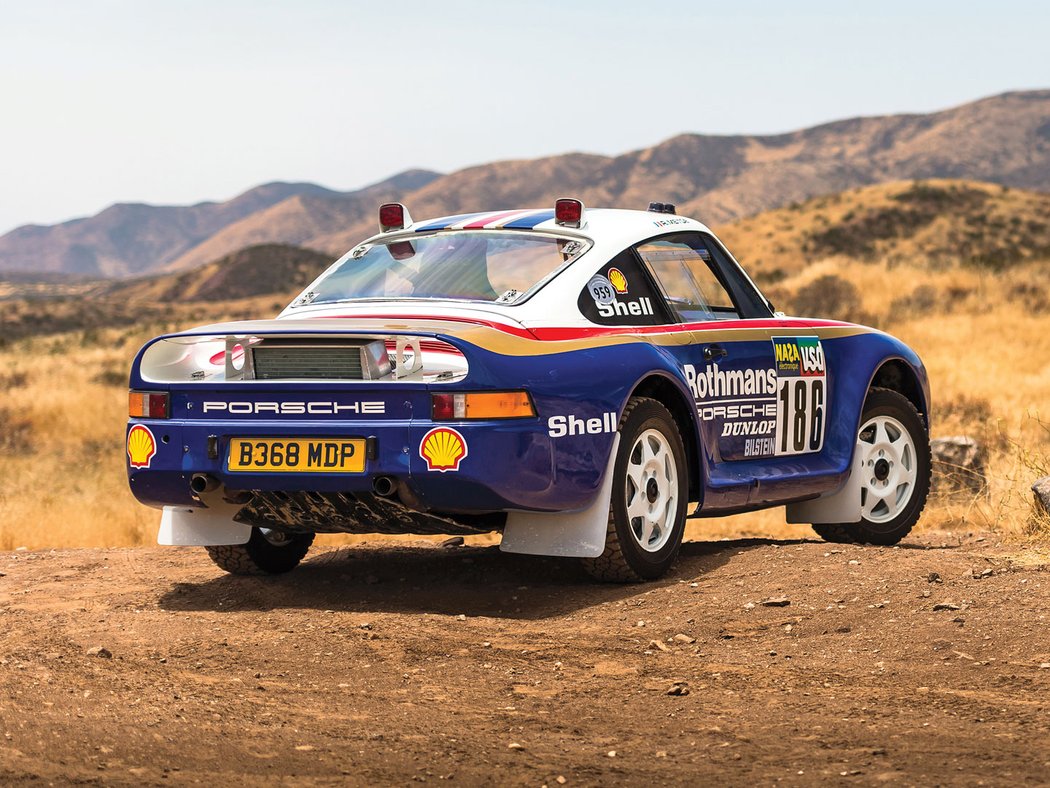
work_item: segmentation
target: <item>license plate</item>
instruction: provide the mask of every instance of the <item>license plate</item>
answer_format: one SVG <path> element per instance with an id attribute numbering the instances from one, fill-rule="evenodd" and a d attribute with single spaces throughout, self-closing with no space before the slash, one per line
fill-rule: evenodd
<path id="1" fill-rule="evenodd" d="M 317 439 L 283 438 L 251 439 L 231 438 L 227 467 L 230 472 L 286 472 L 361 473 L 365 471 L 365 440 L 339 438 Z"/>

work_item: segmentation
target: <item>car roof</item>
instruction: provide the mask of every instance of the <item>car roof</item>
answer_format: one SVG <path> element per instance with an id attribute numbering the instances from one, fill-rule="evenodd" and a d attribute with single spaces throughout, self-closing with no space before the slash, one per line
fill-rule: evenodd
<path id="1" fill-rule="evenodd" d="M 467 213 L 417 221 L 402 230 L 380 233 L 368 239 L 366 243 L 384 242 L 396 238 L 409 238 L 419 233 L 459 230 L 527 230 L 564 236 L 581 236 L 595 241 L 630 244 L 652 236 L 677 230 L 709 231 L 706 225 L 689 217 L 651 211 L 601 208 L 586 210 L 581 228 L 566 227 L 555 222 L 553 209 L 521 209 Z"/>

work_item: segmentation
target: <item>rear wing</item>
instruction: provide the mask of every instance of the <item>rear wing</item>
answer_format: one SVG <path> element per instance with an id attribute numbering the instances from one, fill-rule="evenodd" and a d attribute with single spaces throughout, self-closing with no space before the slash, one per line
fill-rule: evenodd
<path id="1" fill-rule="evenodd" d="M 156 337 L 139 350 L 132 366 L 130 384 L 133 389 L 163 384 L 255 384 L 267 382 L 452 383 L 465 379 L 469 368 L 467 358 L 474 345 L 448 331 L 449 323 L 419 327 L 365 320 L 349 324 L 344 320 L 275 320 L 222 323 Z"/>

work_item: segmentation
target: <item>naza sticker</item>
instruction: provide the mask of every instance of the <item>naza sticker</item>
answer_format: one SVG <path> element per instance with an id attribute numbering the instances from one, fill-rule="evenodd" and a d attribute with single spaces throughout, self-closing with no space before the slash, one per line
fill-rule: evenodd
<path id="1" fill-rule="evenodd" d="M 151 430 L 145 425 L 137 424 L 129 431 L 127 439 L 127 452 L 130 466 L 134 468 L 149 468 L 152 459 L 156 453 L 157 446 L 155 438 Z"/>
<path id="2" fill-rule="evenodd" d="M 825 374 L 826 366 L 824 352 L 818 337 L 799 337 L 795 338 L 773 338 L 773 347 L 779 375 L 796 376 L 817 376 Z"/>
<path id="3" fill-rule="evenodd" d="M 457 430 L 446 427 L 439 427 L 429 431 L 420 442 L 419 451 L 420 456 L 426 461 L 428 471 L 437 471 L 441 472 L 458 471 L 461 461 L 468 455 L 468 447 L 465 439 Z"/>

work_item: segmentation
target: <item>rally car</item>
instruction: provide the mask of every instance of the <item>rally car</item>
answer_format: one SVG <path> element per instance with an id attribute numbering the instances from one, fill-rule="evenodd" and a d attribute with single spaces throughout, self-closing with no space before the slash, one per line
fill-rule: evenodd
<path id="1" fill-rule="evenodd" d="M 162 509 L 159 543 L 205 546 L 217 565 L 232 573 L 280 573 L 298 565 L 318 532 L 464 534 L 500 531 L 503 551 L 578 558 L 600 580 L 638 581 L 665 574 L 679 551 L 687 516 L 710 517 L 784 505 L 790 522 L 810 523 L 827 540 L 892 545 L 909 533 L 925 504 L 930 478 L 928 377 L 918 356 L 899 340 L 871 328 L 828 320 L 783 316 L 764 296 L 708 227 L 657 202 L 645 210 L 586 210 L 578 199 L 562 199 L 551 209 L 488 211 L 415 222 L 401 203 L 380 206 L 380 232 L 349 251 L 305 289 L 276 319 L 218 324 L 155 338 L 142 348 L 133 363 L 126 447 L 130 487 L 139 501 Z"/>

